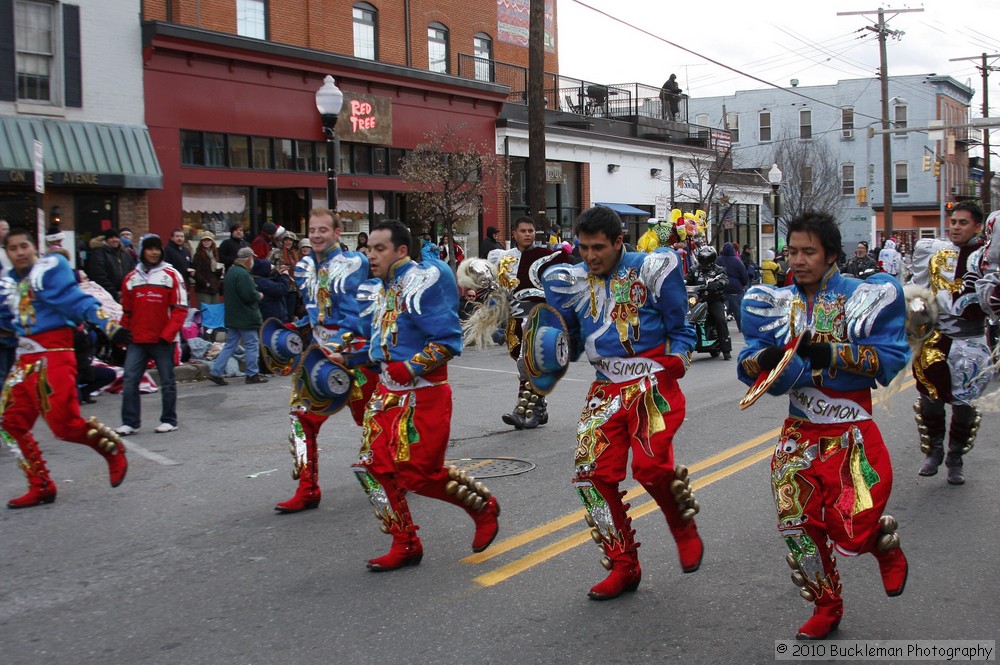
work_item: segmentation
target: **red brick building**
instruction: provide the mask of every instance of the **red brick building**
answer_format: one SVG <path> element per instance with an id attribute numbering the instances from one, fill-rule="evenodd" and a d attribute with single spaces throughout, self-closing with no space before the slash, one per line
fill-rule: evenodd
<path id="1" fill-rule="evenodd" d="M 252 235 L 267 220 L 300 232 L 309 207 L 326 203 L 326 145 L 314 97 L 326 75 L 332 75 L 346 97 L 336 130 L 340 139 L 339 208 L 349 219 L 345 241 L 383 217 L 407 219 L 406 188 L 397 172 L 401 158 L 430 132 L 458 126 L 475 142 L 494 146 L 496 122 L 508 90 L 495 82 L 494 60 L 527 67 L 527 47 L 518 42 L 526 36 L 527 0 L 411 0 L 407 2 L 332 0 L 145 0 L 143 10 L 146 119 L 162 169 L 164 189 L 149 192 L 150 228 L 163 233 L 183 224 L 190 232 L 206 227 L 225 238 L 230 223 L 240 220 Z M 499 213 L 495 205 L 466 230 L 476 236 L 479 229 L 497 224 Z M 558 71 L 555 52 L 546 55 L 546 71 Z M 554 44 L 554 13 L 547 16 L 550 44 Z"/>

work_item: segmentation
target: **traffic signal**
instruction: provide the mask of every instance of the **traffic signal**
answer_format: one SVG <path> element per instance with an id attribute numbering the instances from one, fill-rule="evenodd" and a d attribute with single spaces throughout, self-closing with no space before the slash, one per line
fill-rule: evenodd
<path id="1" fill-rule="evenodd" d="M 939 161 L 935 160 L 933 164 L 933 176 L 936 178 L 940 176 L 941 167 L 941 163 Z"/>
<path id="2" fill-rule="evenodd" d="M 950 216 L 956 204 L 953 202 L 947 202 L 946 201 L 945 206 L 946 213 Z"/>
<path id="3" fill-rule="evenodd" d="M 867 187 L 861 187 L 857 189 L 856 196 L 856 204 L 859 206 L 864 206 L 867 202 Z"/>
<path id="4" fill-rule="evenodd" d="M 923 173 L 931 170 L 931 155 L 927 154 L 923 155 L 922 169 Z"/>

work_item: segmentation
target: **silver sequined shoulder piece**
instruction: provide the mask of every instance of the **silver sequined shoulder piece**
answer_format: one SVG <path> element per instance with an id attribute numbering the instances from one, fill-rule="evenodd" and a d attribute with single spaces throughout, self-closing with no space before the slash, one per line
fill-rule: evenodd
<path id="1" fill-rule="evenodd" d="M 326 268 L 329 281 L 329 288 L 332 293 L 341 294 L 345 294 L 345 285 L 349 277 L 361 269 L 363 263 L 361 255 L 353 253 L 348 253 L 340 252 L 326 263 Z"/>
<path id="2" fill-rule="evenodd" d="M 407 310 L 413 312 L 417 315 L 421 314 L 421 303 L 424 293 L 437 282 L 440 276 L 439 269 L 431 265 L 418 266 L 408 271 L 402 281 L 401 294 Z"/>
<path id="3" fill-rule="evenodd" d="M 869 336 L 876 319 L 883 310 L 897 299 L 897 289 L 894 284 L 887 282 L 869 282 L 865 281 L 855 290 L 848 299 L 845 306 L 845 317 L 847 321 L 848 333 L 852 340 L 858 340 Z"/>
<path id="4" fill-rule="evenodd" d="M 534 261 L 529 268 L 528 274 L 530 282 L 536 287 L 541 288 L 542 284 L 541 273 L 546 270 L 550 263 L 558 259 L 561 252 L 553 252 Z"/>
<path id="5" fill-rule="evenodd" d="M 607 302 L 606 289 L 602 288 L 591 289 L 587 279 L 587 273 L 580 264 L 576 266 L 568 265 L 555 266 L 546 272 L 544 278 L 554 292 L 569 296 L 562 307 L 575 310 L 580 317 L 590 316 L 593 320 L 598 321 L 603 319 L 604 310 Z M 594 309 L 590 309 L 593 303 Z"/>
<path id="6" fill-rule="evenodd" d="M 368 280 L 360 285 L 357 293 L 357 297 L 360 302 L 364 303 L 361 313 L 362 316 L 368 316 L 375 310 L 379 296 L 382 291 L 382 283 L 378 280 Z"/>
<path id="7" fill-rule="evenodd" d="M 914 246 L 911 264 L 911 281 L 921 286 L 930 287 L 930 277 L 929 273 L 930 263 L 932 256 L 942 249 L 952 248 L 956 247 L 949 241 L 945 240 L 925 238 L 917 241 Z"/>
<path id="8" fill-rule="evenodd" d="M 751 286 L 743 299 L 760 305 L 747 305 L 747 311 L 769 320 L 761 327 L 761 331 L 773 331 L 776 339 L 786 343 L 790 337 L 791 305 L 795 297 L 793 290 L 763 284 Z M 796 321 L 795 330 L 805 330 L 805 321 Z"/>
<path id="9" fill-rule="evenodd" d="M 37 260 L 30 272 L 28 277 L 30 285 L 33 291 L 38 292 L 42 291 L 45 274 L 51 269 L 59 264 L 55 256 L 46 256 Z"/>
<path id="10" fill-rule="evenodd" d="M 656 251 L 646 255 L 642 263 L 640 274 L 641 282 L 646 286 L 654 301 L 658 300 L 663 283 L 667 276 L 679 266 L 678 256 L 673 252 L 663 251 Z"/>

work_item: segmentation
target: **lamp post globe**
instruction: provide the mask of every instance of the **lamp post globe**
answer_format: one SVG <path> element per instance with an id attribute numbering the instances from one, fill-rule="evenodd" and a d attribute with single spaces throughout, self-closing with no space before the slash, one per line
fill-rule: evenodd
<path id="1" fill-rule="evenodd" d="M 333 77 L 327 74 L 321 87 L 316 93 L 315 97 L 317 110 L 320 114 L 327 146 L 327 204 L 329 209 L 335 212 L 337 208 L 337 170 L 339 159 L 339 140 L 335 131 L 338 116 L 342 109 L 344 98 L 343 93 L 336 85 Z"/>
<path id="2" fill-rule="evenodd" d="M 779 218 L 782 212 L 781 207 L 781 200 L 779 190 L 782 180 L 782 172 L 776 163 L 774 163 L 768 173 L 767 177 L 772 189 L 771 202 L 772 212 L 775 223 L 775 229 L 777 232 L 778 222 Z"/>

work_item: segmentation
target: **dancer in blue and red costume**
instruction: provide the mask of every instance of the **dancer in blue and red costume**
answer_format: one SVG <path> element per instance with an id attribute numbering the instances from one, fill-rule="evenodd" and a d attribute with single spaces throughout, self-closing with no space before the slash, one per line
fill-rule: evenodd
<path id="1" fill-rule="evenodd" d="M 458 295 L 456 279 L 448 265 L 434 258 L 417 264 L 408 257 L 412 241 L 408 228 L 398 221 L 390 220 L 377 224 L 370 232 L 368 245 L 372 271 L 376 278 L 362 285 L 358 297 L 367 301 L 362 322 L 370 326 L 368 355 L 381 369 L 380 382 L 366 410 L 359 458 L 353 467 L 382 524 L 382 530 L 394 538 L 389 553 L 368 562 L 368 568 L 379 573 L 420 563 L 423 551 L 405 497 L 409 492 L 451 503 L 464 509 L 476 524 L 472 550 L 480 553 L 492 543 L 498 531 L 499 504 L 485 487 L 463 471 L 443 466 L 451 425 L 452 391 L 448 381 L 447 363 L 462 352 L 462 332 L 458 315 Z M 345 363 L 357 362 L 348 356 Z"/>
<path id="2" fill-rule="evenodd" d="M 312 251 L 297 263 L 294 274 L 309 320 L 301 322 L 300 327 L 309 327 L 315 343 L 357 349 L 364 347 L 359 319 L 360 307 L 357 297 L 358 287 L 368 278 L 369 268 L 368 260 L 364 253 L 342 250 L 340 244 L 342 229 L 341 220 L 327 208 L 315 208 L 310 211 L 307 229 Z M 303 370 L 300 365 L 293 373 L 290 412 L 291 429 L 290 438 L 293 461 L 292 477 L 298 479 L 298 489 L 293 497 L 276 505 L 274 509 L 281 513 L 291 513 L 317 508 L 321 499 L 318 475 L 318 437 L 320 429 L 329 417 L 321 402 L 316 402 L 305 388 Z M 361 426 L 365 407 L 377 383 L 377 376 L 366 368 L 355 368 L 348 405 L 356 423 Z M 342 339 L 346 332 L 348 340 Z"/>
<path id="3" fill-rule="evenodd" d="M 37 442 L 30 432 L 39 415 L 43 416 L 56 438 L 89 446 L 107 461 L 111 486 L 118 487 L 124 479 L 128 466 L 122 439 L 111 429 L 92 418 L 85 421 L 81 416 L 76 380 L 77 368 L 73 341 L 75 326 L 86 320 L 100 329 L 116 344 L 129 344 L 130 334 L 103 311 L 97 300 L 80 289 L 70 264 L 60 254 L 52 254 L 39 259 L 31 231 L 16 228 L 7 235 L 4 246 L 13 266 L 0 280 L 0 331 L 18 337 L 17 361 L 4 386 L 0 404 L 0 438 L 13 449 L 27 477 L 29 488 L 27 493 L 8 502 L 8 508 L 24 508 L 55 502 L 57 489 L 49 474 Z"/>
<path id="4" fill-rule="evenodd" d="M 677 381 L 685 374 L 696 335 L 687 320 L 686 290 L 679 256 L 673 249 L 659 249 L 648 254 L 624 251 L 622 221 L 611 209 L 598 206 L 581 213 L 575 229 L 584 263 L 576 266 L 554 266 L 543 273 L 546 301 L 564 317 L 575 356 L 584 350 L 597 372 L 578 426 L 574 483 L 587 510 L 587 520 L 606 555 L 601 562 L 611 574 L 588 592 L 591 599 L 606 600 L 637 589 L 641 576 L 635 534 L 618 486 L 625 479 L 628 456 L 632 452 L 632 475 L 654 499 L 664 515 L 677 546 L 683 572 L 697 571 L 705 551 L 693 518 L 699 507 L 691 494 L 687 470 L 674 464 L 673 439 L 685 416 L 685 399 Z"/>
<path id="5" fill-rule="evenodd" d="M 771 476 L 779 530 L 791 552 L 786 558 L 802 597 L 815 604 L 813 616 L 798 629 L 798 639 L 822 639 L 838 626 L 844 611 L 833 548 L 846 557 L 870 553 L 877 559 L 885 591 L 890 597 L 902 594 L 907 578 L 907 561 L 900 547 L 895 518 L 883 514 L 892 487 L 892 466 L 882 435 L 872 419 L 872 390 L 879 383 L 886 385 L 906 366 L 910 354 L 905 331 L 905 302 L 899 282 L 887 274 L 876 275 L 865 281 L 841 275 L 835 262 L 841 249 L 841 235 L 835 220 L 826 213 L 808 212 L 789 221 L 787 243 L 794 284 L 786 287 L 759 285 L 747 292 L 742 307 L 747 345 L 740 354 L 738 378 L 752 385 L 761 373 L 777 367 L 789 342 L 803 335 L 795 355 L 767 391 L 775 395 L 789 394 L 789 411 L 772 458 Z"/>

